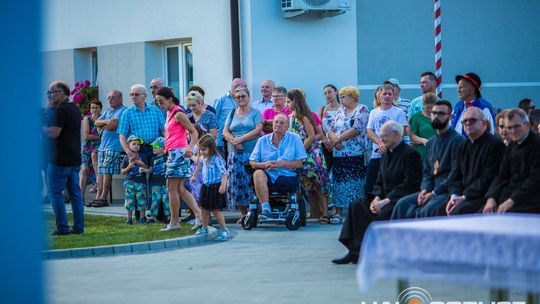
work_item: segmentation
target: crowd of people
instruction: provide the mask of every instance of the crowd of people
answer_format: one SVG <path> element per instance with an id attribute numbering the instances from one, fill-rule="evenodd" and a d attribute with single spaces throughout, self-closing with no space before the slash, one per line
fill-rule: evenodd
<path id="1" fill-rule="evenodd" d="M 69 101 L 69 87 L 65 82 L 55 81 L 49 86 L 48 122 L 43 128 L 44 136 L 51 139 L 52 152 L 46 167 L 48 180 L 48 196 L 55 212 L 58 235 L 84 232 L 83 206 L 101 207 L 109 204 L 107 197 L 113 174 L 124 174 L 126 224 L 154 223 L 159 216 L 165 217 L 168 223 L 161 231 L 177 230 L 181 223 L 179 213 L 181 200 L 189 206 L 197 234 L 208 234 L 209 217 L 212 212 L 219 223 L 218 240 L 228 240 L 231 236 L 221 211 L 225 209 L 237 209 L 245 216 L 254 197 L 258 199 L 264 216 L 271 216 L 268 203 L 268 186 L 293 182 L 290 178 L 299 174 L 301 185 L 308 197 L 310 216 L 322 224 L 343 224 L 339 240 L 350 250 L 346 257 L 332 261 L 339 264 L 356 262 L 365 230 L 372 221 L 485 212 L 540 212 L 540 204 L 531 199 L 539 193 L 538 124 L 532 99 L 522 99 L 518 108 L 505 110 L 496 114 L 492 106 L 482 95 L 482 81 L 476 73 L 456 76 L 459 100 L 455 105 L 436 96 L 436 77 L 431 71 L 420 74 L 421 95 L 411 100 L 402 98 L 399 81 L 394 78 L 388 79 L 375 90 L 372 109 L 360 102 L 360 90 L 355 86 L 336 87 L 330 83 L 321 89 L 327 103 L 315 112 L 309 108 L 305 92 L 298 88 L 288 90 L 268 79 L 261 83 L 261 99 L 252 99 L 244 79 L 234 78 L 228 93 L 215 100 L 213 107 L 205 103 L 205 90 L 199 86 L 190 87 L 182 105 L 174 91 L 157 78 L 150 82 L 151 97 L 148 103 L 145 85 L 136 84 L 131 87 L 129 95 L 134 105 L 125 108 L 121 91 L 113 90 L 108 94 L 109 108 L 103 112 L 100 101 L 92 102 L 89 115 L 83 118 L 75 105 Z M 83 204 L 83 194 L 92 171 L 96 173 L 96 199 Z M 69 230 L 62 192 L 65 188 L 68 192 L 74 213 L 73 228 Z M 84 138 L 81 150 L 81 125 Z"/>

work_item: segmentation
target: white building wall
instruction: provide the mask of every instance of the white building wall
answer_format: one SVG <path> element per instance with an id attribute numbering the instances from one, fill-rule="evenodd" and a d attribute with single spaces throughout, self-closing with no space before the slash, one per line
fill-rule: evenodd
<path id="1" fill-rule="evenodd" d="M 344 14 L 335 17 L 321 18 L 319 14 L 311 13 L 288 19 L 283 17 L 279 1 L 241 0 L 242 66 L 243 75 L 249 83 L 252 94 L 252 99 L 260 98 L 260 83 L 266 79 L 271 79 L 289 89 L 297 87 L 304 89 L 307 94 L 307 100 L 313 112 L 326 102 L 322 94 L 324 84 L 333 83 L 338 87 L 357 84 L 357 45 L 355 1 L 350 1 L 351 9 Z"/>
<path id="2" fill-rule="evenodd" d="M 226 92 L 232 78 L 232 69 L 229 1 L 203 0 L 121 0 L 117 1 L 99 0 L 90 1 L 74 0 L 49 0 L 44 5 L 43 45 L 45 67 L 44 83 L 60 78 L 72 85 L 74 80 L 74 69 L 61 69 L 56 65 L 63 60 L 71 60 L 65 56 L 56 52 L 61 51 L 94 47 L 98 47 L 98 58 L 110 60 L 105 63 L 99 62 L 100 99 L 111 88 L 119 88 L 125 90 L 127 82 L 142 76 L 141 80 L 147 87 L 152 78 L 164 76 L 162 56 L 155 47 L 165 41 L 193 41 L 194 82 L 205 89 L 207 102 L 212 104 L 214 99 Z M 147 42 L 148 46 L 141 46 L 143 56 L 138 52 L 119 53 L 116 58 L 111 54 L 100 55 L 100 50 L 107 51 L 105 47 Z M 129 75 L 122 71 L 133 71 L 134 75 Z M 56 59 L 52 63 L 49 59 Z M 135 67 L 141 70 L 134 71 Z"/>

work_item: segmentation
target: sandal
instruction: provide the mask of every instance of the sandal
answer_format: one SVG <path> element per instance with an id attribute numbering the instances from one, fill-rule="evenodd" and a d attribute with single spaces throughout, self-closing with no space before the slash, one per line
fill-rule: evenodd
<path id="1" fill-rule="evenodd" d="M 109 206 L 109 203 L 105 200 L 95 200 L 92 205 L 92 207 L 96 208 Z"/>
<path id="2" fill-rule="evenodd" d="M 320 225 L 321 224 L 329 224 L 331 220 L 330 219 L 328 216 L 321 216 L 318 221 Z"/>
<path id="3" fill-rule="evenodd" d="M 342 215 L 336 214 L 330 219 L 330 223 L 333 224 L 341 224 L 343 221 L 342 217 L 340 216 Z"/>
<path id="4" fill-rule="evenodd" d="M 89 202 L 87 201 L 85 201 L 84 206 L 88 207 L 92 207 L 93 203 L 94 205 L 95 200 Z"/>

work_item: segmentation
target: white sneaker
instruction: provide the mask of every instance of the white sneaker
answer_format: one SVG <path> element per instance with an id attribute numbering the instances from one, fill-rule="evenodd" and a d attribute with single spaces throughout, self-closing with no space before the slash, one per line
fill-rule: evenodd
<path id="1" fill-rule="evenodd" d="M 196 218 L 194 222 L 194 224 L 192 228 L 190 229 L 193 231 L 198 229 L 202 227 L 202 224 L 200 219 L 198 218 Z"/>
<path id="2" fill-rule="evenodd" d="M 164 231 L 164 232 L 168 231 L 172 231 L 176 230 L 180 228 L 180 225 L 175 225 L 167 224 L 165 228 L 164 228 L 159 231 Z"/>

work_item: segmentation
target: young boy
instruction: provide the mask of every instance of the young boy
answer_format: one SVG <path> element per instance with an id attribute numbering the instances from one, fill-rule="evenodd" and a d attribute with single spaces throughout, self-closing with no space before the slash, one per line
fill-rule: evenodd
<path id="1" fill-rule="evenodd" d="M 125 207 L 127 210 L 127 217 L 126 224 L 132 225 L 132 214 L 135 208 L 140 212 L 140 218 L 138 222 L 143 225 L 146 221 L 145 213 L 147 201 L 146 188 L 146 176 L 145 169 L 148 169 L 148 165 L 142 160 L 138 154 L 141 144 L 143 144 L 143 140 L 132 134 L 128 139 L 128 145 L 130 150 L 137 154 L 136 158 L 132 160 L 125 158 L 122 164 L 122 174 L 126 175 L 126 180 L 124 181 L 125 195 Z"/>
<path id="2" fill-rule="evenodd" d="M 151 206 L 149 210 L 149 216 L 147 224 L 154 223 L 157 216 L 158 216 L 159 206 L 162 201 L 163 205 L 163 212 L 169 222 L 170 211 L 169 206 L 168 193 L 166 185 L 165 169 L 166 157 L 165 159 L 164 149 L 165 139 L 162 137 L 158 137 L 155 141 L 150 144 L 153 148 L 154 155 L 151 160 L 149 169 L 144 169 L 145 173 L 150 174 L 149 183 L 152 195 L 151 200 Z"/>

